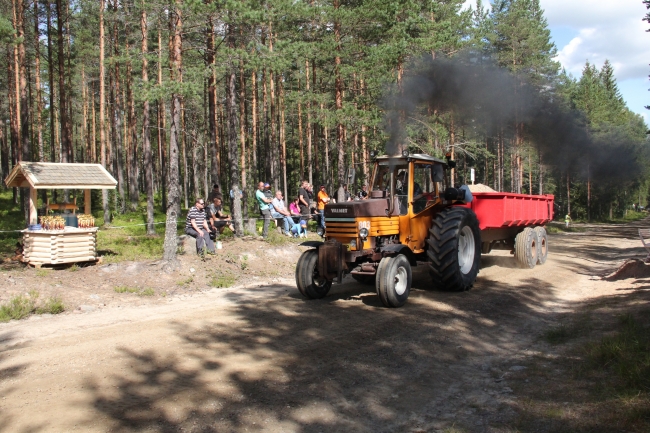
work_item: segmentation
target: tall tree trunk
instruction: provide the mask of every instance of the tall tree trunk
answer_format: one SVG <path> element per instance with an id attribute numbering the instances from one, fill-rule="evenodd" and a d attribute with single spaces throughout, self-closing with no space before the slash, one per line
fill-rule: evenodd
<path id="1" fill-rule="evenodd" d="M 68 108 L 67 91 L 65 81 L 65 76 L 70 72 L 65 70 L 65 56 L 63 30 L 64 24 L 64 18 L 62 6 L 62 0 L 56 0 L 57 22 L 57 38 L 59 93 L 59 113 L 61 129 L 61 162 L 69 162 L 69 157 L 72 147 L 72 131 Z"/>
<path id="2" fill-rule="evenodd" d="M 132 64 L 130 60 L 126 64 L 126 75 L 125 79 L 126 83 L 127 122 L 126 147 L 126 156 L 128 183 L 128 192 L 130 207 L 130 211 L 136 211 L 139 204 L 139 199 L 137 143 L 137 136 L 136 127 L 137 123 L 135 115 L 135 106 L 133 92 L 133 83 Z M 130 27 L 127 21 L 125 32 L 127 36 L 125 49 L 127 56 L 130 56 L 130 45 L 128 41 L 130 32 Z"/>
<path id="3" fill-rule="evenodd" d="M 33 1 L 34 24 L 35 52 L 34 59 L 36 98 L 36 120 L 37 136 L 38 156 L 38 160 L 42 162 L 44 161 L 43 128 L 42 121 L 43 101 L 42 97 L 41 80 L 40 51 L 40 38 L 39 21 L 38 0 Z"/>
<path id="4" fill-rule="evenodd" d="M 239 92 L 239 130 L 241 150 L 241 190 L 246 191 L 246 157 L 246 97 L 246 85 L 244 65 L 243 60 L 240 59 L 239 71 L 240 75 L 239 80 L 240 87 Z M 248 213 L 247 206 L 247 195 L 244 195 L 242 204 L 243 212 L 246 217 Z"/>
<path id="5" fill-rule="evenodd" d="M 567 201 L 567 212 L 570 216 L 571 214 L 571 202 L 570 183 L 570 174 L 568 170 L 567 171 L 566 181 Z"/>
<path id="6" fill-rule="evenodd" d="M 308 175 L 309 183 L 313 185 L 313 163 L 312 159 L 313 127 L 311 117 L 311 96 L 310 91 L 309 60 L 307 59 L 305 60 L 306 74 L 306 93 L 308 99 L 306 103 L 307 119 L 307 155 Z"/>
<path id="7" fill-rule="evenodd" d="M 183 192 L 184 204 L 185 208 L 189 209 L 189 173 L 187 159 L 187 147 L 185 129 L 186 120 L 184 106 L 184 102 L 182 98 L 180 101 L 181 105 L 180 112 L 181 119 L 180 130 L 180 136 L 182 153 L 183 179 Z"/>
<path id="8" fill-rule="evenodd" d="M 252 166 L 255 171 L 251 175 L 257 174 L 259 179 L 259 169 L 257 159 L 257 149 L 258 127 L 258 96 L 257 71 L 254 69 L 251 75 L 252 81 L 252 106 L 251 110 L 252 122 Z"/>
<path id="9" fill-rule="evenodd" d="M 52 44 L 52 30 L 51 7 L 49 0 L 46 5 L 47 27 L 47 44 L 48 66 L 48 82 L 50 125 L 50 158 L 51 162 L 56 162 L 56 150 L 60 146 L 56 139 L 57 135 L 56 133 L 57 129 L 55 126 L 55 101 L 54 68 L 53 64 L 54 62 Z M 100 33 L 103 29 L 103 25 L 100 30 Z M 103 61 L 103 57 L 99 60 Z"/>
<path id="10" fill-rule="evenodd" d="M 228 161 L 230 168 L 231 189 L 234 195 L 232 212 L 233 216 L 236 236 L 243 237 L 243 230 L 239 178 L 240 180 L 239 169 L 238 147 L 237 138 L 238 133 L 237 122 L 236 87 L 236 71 L 234 62 L 231 61 L 228 79 L 228 92 L 226 101 L 227 105 L 228 119 Z M 235 49 L 235 30 L 232 24 L 228 24 L 229 40 L 229 45 L 232 51 Z"/>
<path id="11" fill-rule="evenodd" d="M 7 135 L 6 135 L 4 119 L 0 117 L 0 169 L 1 173 L 0 174 L 2 179 L 6 178 L 9 173 L 9 149 L 7 141 Z"/>
<path id="12" fill-rule="evenodd" d="M 264 167 L 264 178 L 268 179 L 271 174 L 272 153 L 270 147 L 269 131 L 268 100 L 267 75 L 265 67 L 262 73 L 262 97 L 263 95 L 262 103 L 263 125 L 263 134 L 265 162 Z"/>
<path id="13" fill-rule="evenodd" d="M 106 99 L 105 90 L 105 68 L 104 64 L 105 56 L 105 33 L 104 20 L 105 0 L 100 0 L 99 13 L 99 124 L 100 146 L 100 158 L 102 166 L 105 168 L 107 167 L 106 131 L 105 120 L 105 103 Z M 110 224 L 111 219 L 108 190 L 102 188 L 102 204 L 105 224 Z"/>
<path id="14" fill-rule="evenodd" d="M 20 147 L 20 127 L 18 100 L 18 92 L 15 85 L 16 81 L 15 68 L 16 70 L 16 60 L 17 54 L 14 48 L 13 53 L 7 50 L 8 80 L 8 96 L 10 120 L 10 143 L 12 167 L 16 165 L 18 161 L 18 154 Z M 18 203 L 18 188 L 13 188 L 12 192 L 14 205 Z"/>
<path id="15" fill-rule="evenodd" d="M 29 132 L 29 102 L 27 84 L 27 71 L 25 45 L 25 27 L 24 23 L 25 13 L 23 0 L 14 0 L 14 6 L 16 39 L 17 67 L 17 80 L 19 100 L 20 130 L 20 138 L 21 142 L 20 147 L 19 160 L 31 161 L 31 150 Z"/>
<path id="16" fill-rule="evenodd" d="M 154 207 L 153 174 L 152 169 L 153 163 L 150 139 L 150 109 L 148 97 L 143 102 L 143 130 L 142 134 L 144 161 L 144 179 L 145 191 L 147 198 L 147 222 L 146 229 L 148 235 L 155 235 L 154 216 Z M 148 51 L 148 38 L 147 17 L 145 1 L 142 0 L 141 7 L 142 7 L 141 16 L 141 33 L 142 41 L 141 45 L 142 61 L 142 80 L 146 89 L 148 85 L 148 61 L 147 57 Z"/>
<path id="17" fill-rule="evenodd" d="M 282 83 L 282 77 L 278 76 L 279 101 L 280 119 L 280 139 L 282 152 L 281 156 L 283 176 L 284 195 L 285 199 L 288 199 L 287 176 L 287 156 L 286 147 L 285 124 L 284 89 Z"/>
<path id="18" fill-rule="evenodd" d="M 303 133 L 302 108 L 302 104 L 299 100 L 297 105 L 298 111 L 298 136 L 300 156 L 300 180 L 304 179 L 305 173 L 304 149 L 303 142 Z M 300 92 L 300 79 L 298 79 L 298 92 Z M 289 201 L 289 197 L 284 196 L 286 200 Z"/>
<path id="19" fill-rule="evenodd" d="M 212 15 L 208 15 L 206 29 L 206 65 L 210 70 L 208 78 L 208 121 L 209 143 L 211 167 L 210 175 L 211 183 L 221 186 L 218 159 L 217 155 L 219 150 L 217 145 L 216 114 L 216 96 L 215 63 L 215 45 L 214 24 Z"/>
<path id="20" fill-rule="evenodd" d="M 163 211 L 167 212 L 168 207 L 167 198 L 167 180 L 168 178 L 166 128 L 166 109 L 164 99 L 160 98 L 158 101 L 158 137 L 159 159 L 161 186 L 162 206 Z M 162 85 L 162 25 L 159 21 L 158 26 L 158 79 L 157 83 L 160 88 Z"/>
<path id="21" fill-rule="evenodd" d="M 338 165 L 337 180 L 340 188 L 345 182 L 345 160 L 344 137 L 344 126 L 341 121 L 342 113 L 343 87 L 343 83 L 341 75 L 341 24 L 338 18 L 334 23 L 334 33 L 336 44 L 335 69 L 335 103 L 338 116 L 337 131 L 337 143 Z M 338 10 L 340 6 L 339 0 L 334 0 L 334 9 Z"/>
<path id="22" fill-rule="evenodd" d="M 167 215 L 164 245 L 164 259 L 167 263 L 166 270 L 177 270 L 180 264 L 176 256 L 177 246 L 177 221 L 180 216 L 179 177 L 178 165 L 179 137 L 181 126 L 181 95 L 175 92 L 172 94 L 171 109 L 169 164 L 168 182 L 169 204 L 167 210 Z M 182 0 L 176 0 L 176 7 L 169 13 L 170 25 L 170 61 L 172 80 L 178 83 L 182 83 L 182 14 L 181 10 Z"/>

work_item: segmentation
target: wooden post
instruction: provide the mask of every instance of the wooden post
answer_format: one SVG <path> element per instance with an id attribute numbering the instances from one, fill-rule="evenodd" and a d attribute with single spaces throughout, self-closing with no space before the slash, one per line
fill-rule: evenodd
<path id="1" fill-rule="evenodd" d="M 89 189 L 85 189 L 84 192 L 84 213 L 88 215 L 89 214 L 91 214 L 91 190 Z"/>
<path id="2" fill-rule="evenodd" d="M 29 225 L 33 225 L 38 223 L 37 206 L 37 192 L 35 188 L 31 187 L 30 186 L 29 203 Z"/>

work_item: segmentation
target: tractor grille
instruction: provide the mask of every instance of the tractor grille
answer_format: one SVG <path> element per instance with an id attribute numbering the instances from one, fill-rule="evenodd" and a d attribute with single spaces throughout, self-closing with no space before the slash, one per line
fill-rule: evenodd
<path id="1" fill-rule="evenodd" d="M 358 233 L 358 229 L 356 226 L 356 222 L 354 218 L 328 218 L 326 221 L 326 234 L 328 237 L 347 238 L 353 238 L 357 237 Z"/>

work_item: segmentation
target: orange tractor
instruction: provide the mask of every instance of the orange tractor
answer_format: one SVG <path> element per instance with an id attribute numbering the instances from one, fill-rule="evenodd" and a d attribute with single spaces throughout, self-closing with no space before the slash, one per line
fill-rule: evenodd
<path id="1" fill-rule="evenodd" d="M 311 241 L 301 244 L 310 248 L 301 255 L 296 268 L 296 283 L 303 296 L 312 299 L 326 297 L 334 280 L 341 282 L 346 273 L 363 284 L 373 284 L 382 303 L 388 307 L 401 307 L 409 296 L 412 279 L 411 267 L 423 262 L 428 264 L 433 287 L 453 291 L 469 290 L 477 278 L 481 253 L 490 253 L 492 247 L 509 248 L 523 267 L 531 268 L 545 262 L 548 251 L 546 231 L 543 226 L 553 218 L 553 195 L 530 195 L 494 192 L 473 194 L 466 184 L 458 188 L 450 186 L 449 171 L 456 164 L 448 158 L 443 160 L 422 154 L 404 154 L 397 156 L 380 156 L 375 159 L 371 187 L 367 200 L 329 204 L 325 206 L 326 229 L 323 242 Z"/>

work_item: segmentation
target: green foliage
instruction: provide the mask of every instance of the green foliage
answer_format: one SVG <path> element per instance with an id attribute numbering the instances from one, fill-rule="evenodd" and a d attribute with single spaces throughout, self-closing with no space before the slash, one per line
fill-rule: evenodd
<path id="1" fill-rule="evenodd" d="M 136 287 L 124 286 L 118 286 L 113 289 L 117 293 L 137 293 L 141 290 L 140 289 Z"/>
<path id="2" fill-rule="evenodd" d="M 8 303 L 0 306 L 0 322 L 7 322 L 11 320 L 17 320 L 25 318 L 32 314 L 58 314 L 64 311 L 65 307 L 60 297 L 56 296 L 48 298 L 43 305 L 37 305 L 37 301 L 39 297 L 38 291 L 30 291 L 28 295 L 17 295 L 10 299 Z"/>
<path id="3" fill-rule="evenodd" d="M 209 283 L 210 287 L 221 288 L 227 288 L 233 286 L 237 279 L 233 276 L 228 274 L 219 274 L 211 279 Z"/>
<path id="4" fill-rule="evenodd" d="M 35 300 L 31 297 L 19 295 L 12 298 L 7 304 L 0 306 L 0 322 L 6 322 L 13 319 L 18 320 L 26 317 L 33 313 L 34 311 Z"/>
<path id="5" fill-rule="evenodd" d="M 59 314 L 65 311 L 65 307 L 61 298 L 57 296 L 55 296 L 47 299 L 44 305 L 37 307 L 35 311 L 36 314 Z"/>
<path id="6" fill-rule="evenodd" d="M 586 348 L 586 352 L 592 367 L 613 372 L 618 376 L 624 389 L 629 392 L 641 391 L 646 392 L 650 389 L 650 335 L 648 328 L 650 315 L 646 310 L 642 316 L 646 320 L 640 320 L 628 313 L 619 317 L 619 328 L 615 334 L 603 337 L 599 342 L 589 344 Z"/>
<path id="7" fill-rule="evenodd" d="M 137 287 L 125 286 L 118 286 L 113 288 L 116 293 L 124 293 L 135 294 L 139 296 L 151 296 L 155 295 L 155 291 L 151 288 L 147 288 L 141 289 Z"/>

